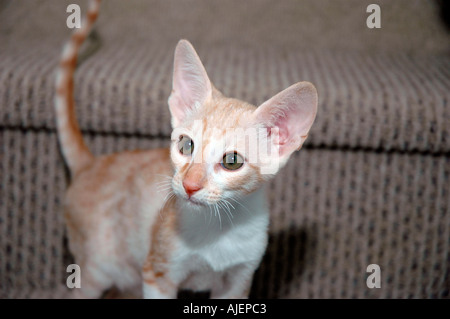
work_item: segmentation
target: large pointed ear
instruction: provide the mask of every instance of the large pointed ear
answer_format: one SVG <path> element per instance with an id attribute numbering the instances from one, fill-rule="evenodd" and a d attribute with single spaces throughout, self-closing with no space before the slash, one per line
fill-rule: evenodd
<path id="1" fill-rule="evenodd" d="M 195 111 L 211 97 L 212 93 L 212 86 L 205 69 L 192 45 L 186 40 L 180 40 L 176 47 L 174 59 L 173 84 L 172 91 L 168 101 L 170 110 L 172 117 L 172 126 L 177 127 L 189 113 Z"/>
<path id="2" fill-rule="evenodd" d="M 313 84 L 306 82 L 299 82 L 282 91 L 258 107 L 254 113 L 255 121 L 259 125 L 267 128 L 272 142 L 278 147 L 281 161 L 286 160 L 292 152 L 300 149 L 307 136 L 316 116 L 318 102 L 317 91 Z"/>

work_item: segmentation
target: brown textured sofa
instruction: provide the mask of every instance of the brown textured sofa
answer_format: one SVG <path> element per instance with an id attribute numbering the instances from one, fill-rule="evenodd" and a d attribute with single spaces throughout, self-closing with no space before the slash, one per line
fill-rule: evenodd
<path id="1" fill-rule="evenodd" d="M 226 94 L 257 104 L 296 81 L 307 80 L 315 84 L 319 93 L 319 112 L 308 141 L 268 187 L 272 210 L 269 247 L 254 280 L 251 296 L 257 298 L 450 298 L 450 37 L 439 20 L 437 3 L 427 0 L 376 1 L 381 7 L 381 29 L 367 29 L 366 24 L 368 0 L 252 1 L 124 1 L 104 1 L 95 33 L 85 47 L 76 76 L 77 116 L 90 148 L 97 154 L 127 149 L 156 147 L 168 144 L 171 129 L 167 101 L 170 92 L 173 51 L 179 38 L 187 38 L 194 44 L 216 86 Z M 70 32 L 65 25 L 68 3 L 79 3 L 85 8 L 85 1 L 24 1 L 0 0 L 0 296 L 8 298 L 68 297 L 70 293 L 65 284 L 67 266 L 72 260 L 67 248 L 60 204 L 68 180 L 57 145 L 53 107 L 53 74 L 62 45 Z M 367 288 L 368 264 L 379 264 L 381 271 L 381 288 Z"/>

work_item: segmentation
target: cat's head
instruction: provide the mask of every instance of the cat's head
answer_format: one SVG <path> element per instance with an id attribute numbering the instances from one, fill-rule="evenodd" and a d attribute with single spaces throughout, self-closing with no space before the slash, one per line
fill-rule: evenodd
<path id="1" fill-rule="evenodd" d="M 195 205 L 212 205 L 222 200 L 234 199 L 255 191 L 266 181 L 275 175 L 286 162 L 294 151 L 300 149 L 306 138 L 316 116 L 317 104 L 317 93 L 315 88 L 310 82 L 299 82 L 282 91 L 258 107 L 239 100 L 225 97 L 215 88 L 209 79 L 205 69 L 191 44 L 185 40 L 181 40 L 176 47 L 174 62 L 173 87 L 169 102 L 173 130 L 172 134 L 171 157 L 175 172 L 172 183 L 175 194 Z"/>

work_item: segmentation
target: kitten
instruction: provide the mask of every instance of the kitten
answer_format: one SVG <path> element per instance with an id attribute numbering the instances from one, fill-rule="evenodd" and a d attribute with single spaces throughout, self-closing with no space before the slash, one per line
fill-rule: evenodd
<path id="1" fill-rule="evenodd" d="M 317 106 L 317 93 L 313 85 L 307 82 L 294 84 L 258 107 L 222 95 L 213 85 L 192 45 L 187 40 L 181 40 L 176 47 L 174 60 L 173 87 L 169 100 L 173 131 L 170 149 L 159 149 L 144 151 L 133 151 L 94 157 L 85 145 L 74 114 L 73 77 L 79 48 L 96 20 L 100 0 L 91 0 L 87 19 L 81 29 L 76 30 L 65 47 L 57 73 L 55 105 L 59 140 L 63 155 L 71 174 L 71 183 L 65 196 L 64 209 L 70 249 L 81 269 L 81 288 L 75 290 L 79 297 L 99 298 L 105 290 L 112 287 L 133 292 L 146 298 L 175 298 L 180 288 L 210 292 L 211 298 L 247 298 L 254 273 L 261 260 L 267 246 L 269 213 L 263 186 L 287 161 L 292 153 L 301 147 L 315 118 Z M 256 139 L 251 142 L 244 132 L 256 132 Z M 258 152 L 263 145 L 272 152 Z M 258 156 L 250 156 L 255 149 Z"/>

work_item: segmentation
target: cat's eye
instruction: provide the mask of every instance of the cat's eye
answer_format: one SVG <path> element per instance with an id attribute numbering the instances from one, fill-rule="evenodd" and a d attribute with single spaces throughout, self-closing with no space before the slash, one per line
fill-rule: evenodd
<path id="1" fill-rule="evenodd" d="M 185 135 L 181 135 L 179 138 L 178 147 L 180 153 L 184 155 L 191 155 L 193 152 L 194 148 L 194 144 L 193 140 L 189 137 Z"/>
<path id="2" fill-rule="evenodd" d="M 236 170 L 242 167 L 244 163 L 244 161 L 243 157 L 236 152 L 229 152 L 224 155 L 221 164 L 222 167 L 228 170 Z"/>

